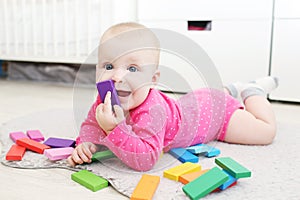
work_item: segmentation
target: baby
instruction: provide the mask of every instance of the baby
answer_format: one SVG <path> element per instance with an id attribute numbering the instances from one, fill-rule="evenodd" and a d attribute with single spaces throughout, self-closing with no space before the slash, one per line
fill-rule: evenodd
<path id="1" fill-rule="evenodd" d="M 160 51 L 159 41 L 151 30 L 138 23 L 122 23 L 110 27 L 102 36 L 99 47 L 98 63 L 96 67 L 96 81 L 113 80 L 121 105 L 114 105 L 112 110 L 111 99 L 111 93 L 108 91 L 103 102 L 98 98 L 90 109 L 87 117 L 81 126 L 80 133 L 77 139 L 77 147 L 67 161 L 73 166 L 79 164 L 91 162 L 92 154 L 98 151 L 98 145 L 103 145 L 107 147 L 121 160 L 128 166 L 139 171 L 146 171 L 151 169 L 159 159 L 161 152 L 168 152 L 171 148 L 184 147 L 216 140 L 224 141 L 230 143 L 263 145 L 271 143 L 276 133 L 276 120 L 270 104 L 264 96 L 278 86 L 277 79 L 272 77 L 266 77 L 247 84 L 235 83 L 226 86 L 224 91 L 207 88 L 199 89 L 182 96 L 177 100 L 171 98 L 155 88 L 160 76 L 160 72 L 158 68 Z M 238 95 L 242 97 L 244 104 L 244 108 L 237 99 Z"/>

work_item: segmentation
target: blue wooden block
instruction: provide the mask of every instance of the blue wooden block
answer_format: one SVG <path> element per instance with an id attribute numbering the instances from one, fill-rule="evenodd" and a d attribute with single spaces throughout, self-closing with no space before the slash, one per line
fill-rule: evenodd
<path id="1" fill-rule="evenodd" d="M 183 163 L 187 162 L 198 163 L 199 159 L 199 158 L 185 149 L 183 148 L 174 148 L 169 151 L 169 153 Z"/>
<path id="2" fill-rule="evenodd" d="M 207 157 L 211 157 L 218 156 L 220 154 L 220 150 L 214 147 L 204 144 L 199 144 L 186 148 L 188 151 L 194 154 L 206 153 L 204 155 Z"/>
<path id="3" fill-rule="evenodd" d="M 198 145 L 191 146 L 187 148 L 186 149 L 192 153 L 195 154 L 205 153 L 209 150 L 209 146 L 205 144 L 196 144 Z"/>
<path id="4" fill-rule="evenodd" d="M 219 187 L 221 190 L 225 190 L 227 188 L 235 182 L 237 181 L 237 179 L 230 175 L 227 171 L 223 169 L 223 172 L 228 175 L 229 179 Z"/>
<path id="5" fill-rule="evenodd" d="M 213 157 L 217 156 L 221 153 L 219 149 L 213 147 L 212 146 L 208 152 L 207 152 L 205 156 L 208 157 Z"/>

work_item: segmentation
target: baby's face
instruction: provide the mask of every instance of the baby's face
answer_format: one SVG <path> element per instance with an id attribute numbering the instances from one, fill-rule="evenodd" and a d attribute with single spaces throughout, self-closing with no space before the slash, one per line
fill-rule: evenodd
<path id="1" fill-rule="evenodd" d="M 136 107 L 140 105 L 146 98 L 150 90 L 158 80 L 160 74 L 157 68 L 158 58 L 158 54 L 157 50 L 144 49 L 140 50 L 136 50 L 131 52 L 125 53 L 121 56 L 116 58 L 114 54 L 115 52 L 106 51 L 102 51 L 100 47 L 99 56 L 99 61 L 96 70 L 97 82 L 111 79 L 114 81 L 118 96 L 121 103 L 122 108 L 127 111 Z"/>

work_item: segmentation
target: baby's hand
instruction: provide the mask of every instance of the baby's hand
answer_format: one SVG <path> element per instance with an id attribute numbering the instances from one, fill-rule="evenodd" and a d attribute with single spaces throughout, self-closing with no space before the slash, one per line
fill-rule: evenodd
<path id="1" fill-rule="evenodd" d="M 84 162 L 89 163 L 91 162 L 92 155 L 97 151 L 97 146 L 94 144 L 90 142 L 84 142 L 76 147 L 73 152 L 71 156 L 69 156 L 67 160 L 68 160 L 69 164 L 74 167 L 75 165 L 79 164 L 83 164 Z"/>
<path id="2" fill-rule="evenodd" d="M 104 103 L 99 104 L 96 110 L 96 119 L 100 127 L 108 134 L 115 128 L 118 124 L 119 123 L 125 119 L 123 110 L 120 106 L 116 105 L 113 106 L 115 112 L 112 111 L 111 100 L 111 92 L 107 92 L 106 96 L 105 97 Z"/>

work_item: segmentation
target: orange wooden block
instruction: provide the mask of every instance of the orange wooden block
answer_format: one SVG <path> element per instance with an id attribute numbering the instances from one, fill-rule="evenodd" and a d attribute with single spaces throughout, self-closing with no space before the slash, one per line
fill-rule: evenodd
<path id="1" fill-rule="evenodd" d="M 140 180 L 132 194 L 130 199 L 133 200 L 151 200 L 157 188 L 160 181 L 160 177 L 158 176 L 156 176 L 144 174 Z"/>
<path id="2" fill-rule="evenodd" d="M 13 145 L 12 145 L 10 149 L 7 153 L 6 156 L 6 160 L 14 161 L 21 160 L 22 160 L 23 155 L 25 154 L 26 148 L 15 144 Z"/>
<path id="3" fill-rule="evenodd" d="M 179 177 L 179 181 L 184 184 L 186 184 L 190 182 L 203 174 L 208 171 L 209 171 L 209 169 L 205 169 L 205 170 L 198 171 L 182 175 Z"/>
<path id="4" fill-rule="evenodd" d="M 45 149 L 49 149 L 50 147 L 46 145 L 35 141 L 27 138 L 21 138 L 23 139 L 18 139 L 16 142 L 17 144 L 26 148 L 33 151 L 38 153 L 43 154 L 43 153 Z"/>

